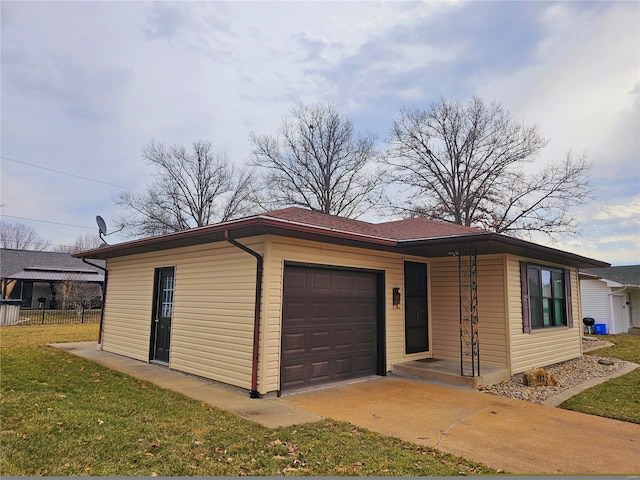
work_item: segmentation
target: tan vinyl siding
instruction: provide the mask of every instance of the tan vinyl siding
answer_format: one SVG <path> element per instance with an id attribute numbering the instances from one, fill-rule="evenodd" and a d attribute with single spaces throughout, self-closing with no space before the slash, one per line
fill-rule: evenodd
<path id="1" fill-rule="evenodd" d="M 506 327 L 506 312 L 504 278 L 504 257 L 500 255 L 478 256 L 478 307 L 480 354 L 481 364 L 496 366 L 508 366 L 508 349 Z M 453 257 L 430 259 L 430 267 L 431 314 L 433 357 L 455 360 L 460 360 L 460 322 L 458 272 L 458 257 Z"/>
<path id="2" fill-rule="evenodd" d="M 414 257 L 405 257 L 395 254 L 280 237 L 272 237 L 267 243 L 265 262 L 265 286 L 263 323 L 266 348 L 260 351 L 265 353 L 261 363 L 264 381 L 260 381 L 260 393 L 279 390 L 280 371 L 279 373 L 283 272 L 285 261 L 383 271 L 385 275 L 385 288 L 386 368 L 390 371 L 393 364 L 415 358 L 425 357 L 430 354 L 421 354 L 405 355 L 404 334 L 404 308 L 392 308 L 392 287 L 399 287 L 404 295 L 403 278 L 404 260 L 408 260 L 427 263 L 425 259 Z"/>
<path id="3" fill-rule="evenodd" d="M 170 352 L 170 368 L 250 389 L 256 266 L 255 258 L 226 242 L 216 243 L 136 255 L 109 260 L 109 282 L 105 314 L 104 349 L 142 360 L 148 360 L 153 291 L 154 268 L 175 266 L 175 285 Z M 264 236 L 241 241 L 259 253 L 263 251 Z"/>
<path id="4" fill-rule="evenodd" d="M 581 338 L 580 295 L 578 273 L 575 268 L 568 268 L 570 274 L 572 298 L 573 328 L 561 327 L 542 329 L 535 329 L 528 333 L 523 333 L 522 320 L 522 309 L 520 271 L 520 261 L 567 269 L 566 266 L 541 262 L 535 260 L 512 256 L 507 257 L 508 273 L 509 325 L 511 341 L 511 374 L 523 372 L 533 368 L 546 366 L 581 356 Z"/>
<path id="5" fill-rule="evenodd" d="M 104 350 L 140 360 L 148 361 L 149 356 L 150 322 L 153 291 L 153 266 L 151 272 L 140 265 L 130 265 L 130 258 L 124 257 L 111 259 L 107 260 L 108 276 L 107 294 L 106 296 L 102 343 Z"/>

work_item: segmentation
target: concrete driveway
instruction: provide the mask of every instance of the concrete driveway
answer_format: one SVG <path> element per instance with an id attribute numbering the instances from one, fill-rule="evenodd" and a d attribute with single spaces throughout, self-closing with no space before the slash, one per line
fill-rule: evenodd
<path id="1" fill-rule="evenodd" d="M 456 455 L 516 474 L 640 474 L 640 425 L 583 414 L 517 400 L 511 400 L 467 390 L 395 377 L 386 377 L 357 383 L 282 397 L 277 401 L 304 411 L 348 422 L 387 435 Z"/>

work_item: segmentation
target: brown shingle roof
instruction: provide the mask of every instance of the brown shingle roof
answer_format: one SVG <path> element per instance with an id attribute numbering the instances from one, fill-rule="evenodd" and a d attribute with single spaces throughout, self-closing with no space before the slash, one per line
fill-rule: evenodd
<path id="1" fill-rule="evenodd" d="M 341 245 L 398 252 L 427 257 L 445 256 L 460 249 L 467 251 L 472 247 L 480 254 L 506 253 L 579 267 L 608 266 L 607 263 L 495 233 L 448 223 L 417 218 L 377 224 L 330 215 L 295 207 L 291 207 L 240 219 L 159 236 L 136 240 L 79 253 L 73 256 L 97 259 L 104 259 L 220 241 L 231 238 L 244 238 L 259 235 L 272 235 L 318 241 Z"/>
<path id="2" fill-rule="evenodd" d="M 423 218 L 413 218 L 376 224 L 303 209 L 296 207 L 290 207 L 285 209 L 268 212 L 262 215 L 270 217 L 313 226 L 318 226 L 362 235 L 397 240 L 407 240 L 444 237 L 485 233 L 483 230 L 445 222 L 435 221 Z"/>
<path id="3" fill-rule="evenodd" d="M 428 238 L 445 237 L 485 233 L 485 231 L 480 229 L 444 222 L 431 220 L 423 218 L 411 218 L 402 220 L 382 223 L 375 225 L 379 230 L 389 235 L 398 240 L 406 240 Z"/>

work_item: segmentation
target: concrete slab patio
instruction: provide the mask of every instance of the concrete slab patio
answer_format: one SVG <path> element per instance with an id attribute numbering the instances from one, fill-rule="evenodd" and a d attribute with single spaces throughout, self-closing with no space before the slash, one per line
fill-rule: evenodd
<path id="1" fill-rule="evenodd" d="M 494 468 L 517 474 L 619 474 L 640 475 L 640 425 L 628 423 L 480 393 L 474 391 L 390 376 L 277 398 L 249 399 L 248 394 L 158 366 L 96 350 L 95 341 L 54 345 L 106 366 L 232 412 L 271 428 L 313 421 L 326 417 L 342 420 L 378 432 L 486 464 Z"/>

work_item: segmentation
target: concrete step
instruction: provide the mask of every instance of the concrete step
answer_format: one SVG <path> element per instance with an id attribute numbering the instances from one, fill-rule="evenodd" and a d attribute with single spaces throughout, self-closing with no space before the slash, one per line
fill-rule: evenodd
<path id="1" fill-rule="evenodd" d="M 629 329 L 628 333 L 632 335 L 635 335 L 640 336 L 640 327 L 633 327 Z"/>
<path id="2" fill-rule="evenodd" d="M 422 361 L 412 361 L 394 365 L 391 372 L 400 376 L 451 385 L 475 389 L 481 386 L 494 384 L 504 380 L 508 380 L 511 376 L 509 370 L 504 368 L 491 366 L 481 365 L 480 370 L 480 376 L 464 376 L 460 374 L 460 361 L 430 359 L 426 359 Z"/>

